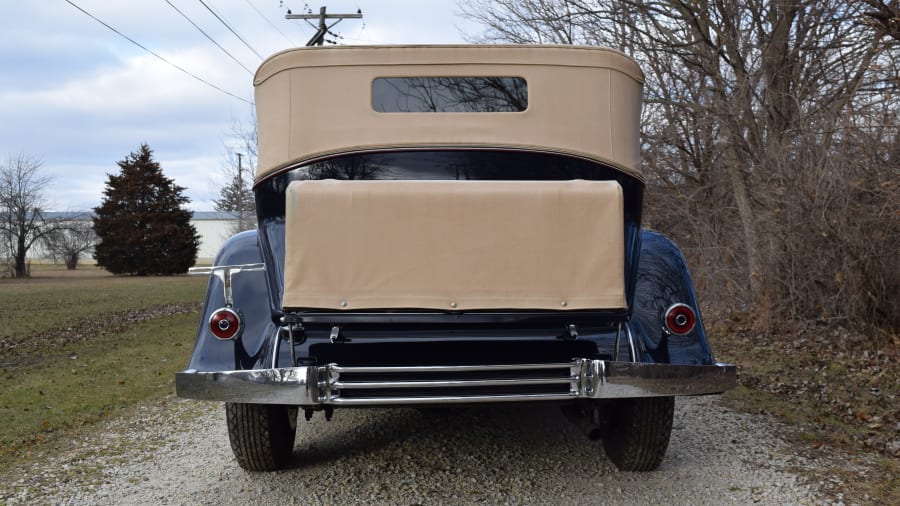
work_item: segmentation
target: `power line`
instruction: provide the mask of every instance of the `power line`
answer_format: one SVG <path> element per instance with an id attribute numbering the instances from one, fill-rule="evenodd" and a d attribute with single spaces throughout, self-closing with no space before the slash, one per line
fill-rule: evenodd
<path id="1" fill-rule="evenodd" d="M 245 70 L 248 74 L 253 75 L 252 71 L 244 65 L 234 56 L 223 47 L 208 34 L 185 14 L 173 4 L 172 4 L 170 0 L 163 0 L 169 5 L 214 44 L 235 62 Z"/>
<path id="2" fill-rule="evenodd" d="M 223 93 L 253 106 L 253 103 L 218 86 L 188 71 L 147 48 L 101 20 L 73 2 L 72 0 L 64 0 L 68 3 L 83 13 L 133 44 L 154 56 L 160 60 L 182 72 L 195 79 Z"/>
<path id="3" fill-rule="evenodd" d="M 232 33 L 249 49 L 261 59 L 265 58 L 251 46 L 217 13 L 203 0 L 198 1 L 211 13 Z"/>
<path id="4" fill-rule="evenodd" d="M 283 32 L 266 16 L 249 0 L 244 1 L 250 6 L 271 26 L 280 34 L 291 44 L 295 46 L 297 45 L 296 42 L 291 39 Z"/>

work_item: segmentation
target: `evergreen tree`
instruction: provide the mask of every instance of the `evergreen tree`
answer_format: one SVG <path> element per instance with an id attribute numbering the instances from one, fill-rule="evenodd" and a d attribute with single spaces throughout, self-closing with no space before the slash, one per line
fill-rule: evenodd
<path id="1" fill-rule="evenodd" d="M 165 177 L 159 164 L 152 159 L 152 152 L 146 144 L 142 144 L 139 150 L 128 155 L 124 160 L 117 162 L 121 170 L 119 175 L 109 175 L 101 205 L 95 209 L 94 229 L 99 239 L 94 255 L 98 264 L 115 274 L 160 275 L 183 273 L 195 262 L 199 244 L 199 236 L 190 221 L 192 212 L 181 208 L 190 201 L 182 192 L 185 188 L 175 185 L 172 179 Z"/>
<path id="2" fill-rule="evenodd" d="M 250 185 L 249 175 L 241 174 L 235 169 L 232 175 L 229 170 L 227 174 L 231 179 L 229 183 L 221 188 L 219 198 L 214 200 L 216 211 L 232 213 L 237 220 L 230 233 L 236 233 L 256 228 L 256 215 L 255 198 Z"/>

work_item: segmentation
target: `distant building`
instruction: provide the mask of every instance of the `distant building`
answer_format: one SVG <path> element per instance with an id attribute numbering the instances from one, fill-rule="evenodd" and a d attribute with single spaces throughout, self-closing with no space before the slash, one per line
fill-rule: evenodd
<path id="1" fill-rule="evenodd" d="M 225 212 L 194 212 L 191 221 L 200 236 L 200 244 L 198 250 L 198 263 L 211 263 L 217 253 L 226 240 L 232 236 L 237 226 L 238 219 L 236 214 Z"/>
<path id="2" fill-rule="evenodd" d="M 235 214 L 224 212 L 193 212 L 191 223 L 195 228 L 200 236 L 197 264 L 211 263 L 219 249 L 231 235 L 237 224 L 237 218 Z M 45 219 L 52 220 L 77 221 L 89 221 L 92 217 L 92 212 L 50 212 L 45 214 Z M 49 256 L 40 243 L 36 243 L 29 252 L 28 258 L 35 260 L 47 260 Z M 82 261 L 93 261 L 92 252 L 88 252 L 82 255 Z"/>

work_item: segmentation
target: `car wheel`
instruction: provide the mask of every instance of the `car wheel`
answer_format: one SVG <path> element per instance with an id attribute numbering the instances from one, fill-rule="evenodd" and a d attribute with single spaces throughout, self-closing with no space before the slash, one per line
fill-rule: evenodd
<path id="1" fill-rule="evenodd" d="M 288 406 L 260 404 L 226 403 L 226 417 L 229 438 L 234 455 L 240 467 L 250 471 L 272 471 L 285 468 L 290 462 L 293 451 L 296 431 L 297 408 Z"/>
<path id="2" fill-rule="evenodd" d="M 670 437 L 674 413 L 674 397 L 650 397 L 619 400 L 611 405 L 610 423 L 602 444 L 608 457 L 621 471 L 651 471 L 659 466 L 666 452 Z"/>

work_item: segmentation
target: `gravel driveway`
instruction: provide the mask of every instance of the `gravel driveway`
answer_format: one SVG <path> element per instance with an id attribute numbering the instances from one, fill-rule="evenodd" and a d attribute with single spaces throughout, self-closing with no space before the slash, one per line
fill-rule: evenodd
<path id="1" fill-rule="evenodd" d="M 0 485 L 0 500 L 13 504 L 188 504 L 233 505 L 253 503 L 278 504 L 505 504 L 807 504 L 822 501 L 789 470 L 810 466 L 773 435 L 773 423 L 766 418 L 734 413 L 718 405 L 714 397 L 678 399 L 672 441 L 660 470 L 650 473 L 621 473 L 608 462 L 600 449 L 575 430 L 557 408 L 521 406 L 424 413 L 413 409 L 338 410 L 330 423 L 318 413 L 310 423 L 300 420 L 293 469 L 276 473 L 246 473 L 236 466 L 228 446 L 222 404 L 175 400 L 138 408 L 61 448 L 53 458 L 15 471 L 20 478 Z"/>

